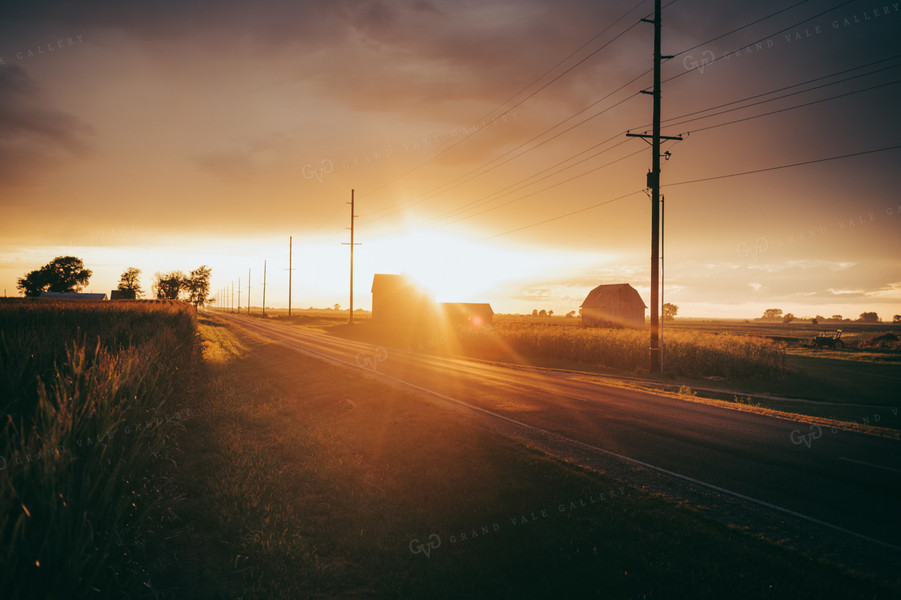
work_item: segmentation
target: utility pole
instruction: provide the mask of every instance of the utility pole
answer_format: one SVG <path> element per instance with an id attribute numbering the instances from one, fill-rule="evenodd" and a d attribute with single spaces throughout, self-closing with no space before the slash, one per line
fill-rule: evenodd
<path id="1" fill-rule="evenodd" d="M 264 258 L 264 276 L 263 287 L 262 310 L 262 316 L 265 317 L 266 293 L 266 261 Z"/>
<path id="2" fill-rule="evenodd" d="M 293 254 L 293 236 L 289 236 L 289 269 L 288 267 L 289 275 L 288 304 L 288 317 L 290 317 L 292 313 L 292 274 L 293 270 L 292 266 Z"/>
<path id="3" fill-rule="evenodd" d="M 248 316 L 250 315 L 251 293 L 251 284 L 250 282 L 251 270 L 249 267 L 248 272 L 248 291 L 247 308 L 247 312 Z"/>
<path id="4" fill-rule="evenodd" d="M 231 289 L 230 308 L 230 312 L 234 312 L 234 280 L 231 285 Z"/>
<path id="5" fill-rule="evenodd" d="M 238 279 L 238 297 L 237 310 L 240 314 L 241 291 L 241 285 L 240 276 Z M 249 295 L 248 298 L 249 300 Z"/>
<path id="6" fill-rule="evenodd" d="M 661 61 L 673 57 L 661 55 L 661 0 L 655 0 L 655 17 L 653 21 L 641 19 L 654 25 L 654 57 L 653 90 L 649 92 L 643 90 L 642 93 L 651 94 L 653 99 L 653 128 L 652 135 L 626 133 L 630 137 L 651 138 L 652 154 L 652 166 L 647 178 L 647 186 L 652 189 L 651 234 L 651 298 L 650 373 L 659 373 L 661 369 L 660 352 L 660 296 L 659 281 L 660 259 L 660 153 L 661 140 L 682 140 L 681 136 L 661 136 Z M 670 157 L 668 152 L 666 158 Z"/>
<path id="7" fill-rule="evenodd" d="M 354 191 L 352 188 L 351 193 L 351 201 L 349 202 L 351 209 L 350 244 L 342 243 L 342 245 L 350 245 L 350 269 L 349 318 L 349 324 L 353 324 L 354 317 L 353 312 L 353 259 L 354 245 L 362 245 L 362 244 L 354 242 L 354 223 L 356 216 L 354 210 Z"/>

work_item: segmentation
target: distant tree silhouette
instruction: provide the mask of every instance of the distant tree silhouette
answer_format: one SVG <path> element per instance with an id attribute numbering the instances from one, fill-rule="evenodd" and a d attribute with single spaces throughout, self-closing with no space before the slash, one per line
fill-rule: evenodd
<path id="1" fill-rule="evenodd" d="M 184 281 L 184 288 L 188 295 L 188 299 L 196 308 L 204 306 L 208 301 L 211 270 L 208 266 L 204 265 L 191 272 L 189 276 Z"/>
<path id="2" fill-rule="evenodd" d="M 791 313 L 786 313 L 783 318 L 783 323 L 788 325 L 791 321 L 795 320 L 795 316 Z"/>
<path id="3" fill-rule="evenodd" d="M 876 312 L 865 312 L 860 314 L 858 321 L 863 322 L 875 323 L 879 322 L 879 318 Z"/>
<path id="4" fill-rule="evenodd" d="M 548 315 L 546 310 L 545 309 L 541 309 L 538 314 L 538 317 L 547 317 Z"/>
<path id="5" fill-rule="evenodd" d="M 549 310 L 547 314 L 548 317 L 553 316 L 554 312 L 553 310 Z"/>
<path id="6" fill-rule="evenodd" d="M 817 325 L 819 321 L 819 317 L 816 317 L 811 319 L 811 324 L 813 325 Z"/>
<path id="7" fill-rule="evenodd" d="M 531 314 L 532 317 L 538 317 L 539 315 L 539 313 L 537 309 L 533 309 L 532 313 Z"/>
<path id="8" fill-rule="evenodd" d="M 665 303 L 663 306 L 663 320 L 667 321 L 675 320 L 674 319 L 679 309 L 677 305 L 670 303 Z"/>
<path id="9" fill-rule="evenodd" d="M 901 314 L 897 314 L 893 316 L 893 323 L 901 323 Z"/>
<path id="10" fill-rule="evenodd" d="M 832 315 L 831 320 L 843 321 L 843 316 L 839 314 Z"/>
<path id="11" fill-rule="evenodd" d="M 85 268 L 81 259 L 73 256 L 61 256 L 54 259 L 49 263 L 38 269 L 28 273 L 17 281 L 17 288 L 22 291 L 26 296 L 33 297 L 39 296 L 41 292 L 78 292 L 86 285 L 92 275 L 92 271 Z"/>
<path id="12" fill-rule="evenodd" d="M 140 298 L 143 294 L 143 290 L 140 285 L 139 280 L 141 270 L 130 266 L 126 271 L 123 272 L 118 283 L 117 290 L 125 292 L 133 292 L 135 298 Z"/>
<path id="13" fill-rule="evenodd" d="M 569 311 L 565 316 L 565 318 L 574 318 L 576 311 Z"/>
<path id="14" fill-rule="evenodd" d="M 333 307 L 334 310 L 339 311 L 340 309 L 340 304 L 336 303 Z"/>
<path id="15" fill-rule="evenodd" d="M 763 319 L 768 320 L 776 320 L 782 317 L 783 313 L 782 309 L 774 308 L 766 309 L 763 314 Z"/>
<path id="16" fill-rule="evenodd" d="M 155 280 L 152 289 L 157 299 L 164 299 L 175 300 L 179 299 L 181 292 L 186 289 L 186 285 L 187 277 L 180 271 L 175 271 L 170 273 L 155 273 Z"/>

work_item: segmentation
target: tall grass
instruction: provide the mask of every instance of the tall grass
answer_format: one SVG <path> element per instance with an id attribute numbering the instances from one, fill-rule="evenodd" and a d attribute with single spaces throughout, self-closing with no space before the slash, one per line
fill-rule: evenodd
<path id="1" fill-rule="evenodd" d="M 480 330 L 469 331 L 459 337 L 465 352 L 479 356 L 497 358 L 503 355 L 516 355 L 533 360 L 549 360 L 595 366 L 630 372 L 639 372 L 647 367 L 649 351 L 649 335 L 646 330 L 589 328 L 559 325 L 511 323 L 501 321 Z M 669 331 L 663 336 L 664 373 L 673 376 L 691 377 L 760 378 L 781 374 L 784 370 L 784 349 L 767 339 L 736 335 Z"/>
<path id="2" fill-rule="evenodd" d="M 176 428 L 187 415 L 178 403 L 190 390 L 199 354 L 193 310 L 177 303 L 131 303 L 19 302 L 0 303 L 0 407 L 4 412 L 0 432 L 0 587 L 9 598 L 96 597 L 131 597 L 152 589 L 143 559 L 167 508 L 166 469 Z"/>

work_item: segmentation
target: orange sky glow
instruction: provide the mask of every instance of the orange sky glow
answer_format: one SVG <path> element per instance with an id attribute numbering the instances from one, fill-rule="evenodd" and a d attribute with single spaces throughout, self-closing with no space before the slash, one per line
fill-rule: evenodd
<path id="1" fill-rule="evenodd" d="M 247 4 L 230 2 L 99 3 L 77 10 L 59 1 L 0 8 L 0 287 L 15 297 L 17 278 L 61 255 L 78 255 L 94 273 L 87 290 L 109 293 L 126 267 L 140 267 L 147 292 L 154 272 L 212 266 L 212 293 L 241 284 L 244 305 L 250 268 L 252 304 L 261 302 L 263 261 L 267 261 L 267 306 L 288 305 L 288 237 L 294 236 L 293 306 L 348 306 L 349 193 L 356 191 L 355 307 L 370 308 L 373 273 L 408 273 L 444 301 L 487 301 L 499 312 L 576 311 L 589 290 L 602 283 L 630 282 L 649 303 L 650 202 L 644 188 L 651 155 L 648 143 L 624 134 L 650 130 L 652 53 L 651 2 L 386 0 Z M 663 133 L 685 137 L 665 144 L 665 301 L 680 305 L 679 316 L 753 318 L 772 306 L 806 317 L 876 311 L 884 321 L 901 312 L 901 196 L 898 192 L 901 12 L 892 2 L 802 3 L 790 10 L 778 2 L 741 3 L 681 0 L 664 9 L 663 51 L 676 55 L 663 66 Z"/>

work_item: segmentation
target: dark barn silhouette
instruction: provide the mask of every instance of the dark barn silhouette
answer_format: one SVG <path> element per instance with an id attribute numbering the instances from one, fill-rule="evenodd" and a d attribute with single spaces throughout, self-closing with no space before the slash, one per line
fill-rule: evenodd
<path id="1" fill-rule="evenodd" d="M 374 274 L 372 288 L 372 320 L 386 322 L 403 322 L 412 323 L 431 318 L 434 314 L 435 308 L 434 299 L 431 294 L 417 285 L 408 276 L 393 274 Z"/>
<path id="2" fill-rule="evenodd" d="M 582 310 L 582 326 L 597 327 L 640 327 L 644 325 L 646 306 L 637 291 L 630 284 L 610 284 L 599 286 L 591 290 L 581 306 Z"/>

